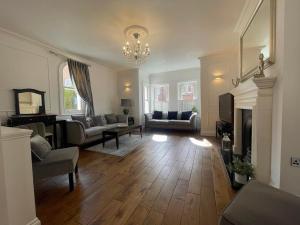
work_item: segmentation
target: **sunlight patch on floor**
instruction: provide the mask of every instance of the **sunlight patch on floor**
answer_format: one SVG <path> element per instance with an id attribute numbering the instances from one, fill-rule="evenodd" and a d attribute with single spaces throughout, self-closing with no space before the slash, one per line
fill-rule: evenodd
<path id="1" fill-rule="evenodd" d="M 192 143 L 195 145 L 203 147 L 211 147 L 213 146 L 211 142 L 210 142 L 206 139 L 199 140 L 194 138 L 189 138 L 189 139 L 191 142 Z"/>
<path id="2" fill-rule="evenodd" d="M 168 138 L 167 135 L 153 135 L 152 138 L 153 141 L 160 142 L 166 142 Z"/>

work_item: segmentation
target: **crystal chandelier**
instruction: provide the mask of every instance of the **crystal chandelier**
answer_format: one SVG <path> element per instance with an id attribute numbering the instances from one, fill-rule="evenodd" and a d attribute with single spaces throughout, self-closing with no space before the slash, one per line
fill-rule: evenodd
<path id="1" fill-rule="evenodd" d="M 145 60 L 150 54 L 150 48 L 148 43 L 143 44 L 142 42 L 148 35 L 148 30 L 144 27 L 137 25 L 127 27 L 124 31 L 125 35 L 127 39 L 126 43 L 123 47 L 123 54 L 126 58 L 127 56 L 128 61 L 134 63 L 139 66 L 140 65 L 145 62 Z"/>

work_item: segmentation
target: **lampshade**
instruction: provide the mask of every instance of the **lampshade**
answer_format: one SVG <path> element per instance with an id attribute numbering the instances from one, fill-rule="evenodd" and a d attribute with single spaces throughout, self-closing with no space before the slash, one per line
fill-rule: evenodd
<path id="1" fill-rule="evenodd" d="M 124 107 L 131 107 L 131 99 L 121 99 L 121 106 Z"/>

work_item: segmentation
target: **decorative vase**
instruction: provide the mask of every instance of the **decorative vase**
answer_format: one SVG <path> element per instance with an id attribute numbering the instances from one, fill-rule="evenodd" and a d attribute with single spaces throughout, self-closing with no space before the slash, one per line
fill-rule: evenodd
<path id="1" fill-rule="evenodd" d="M 247 184 L 248 181 L 247 176 L 248 175 L 241 175 L 237 173 L 235 173 L 235 181 L 240 184 Z"/>

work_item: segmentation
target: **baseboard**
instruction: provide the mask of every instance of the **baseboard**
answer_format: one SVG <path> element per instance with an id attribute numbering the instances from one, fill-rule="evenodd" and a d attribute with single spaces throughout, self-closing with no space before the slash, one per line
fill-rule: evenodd
<path id="1" fill-rule="evenodd" d="M 41 225 L 41 222 L 40 221 L 37 217 L 31 221 L 25 225 Z"/>
<path id="2" fill-rule="evenodd" d="M 202 130 L 201 132 L 201 136 L 215 136 L 215 131 L 207 131 L 203 130 L 205 131 Z"/>

